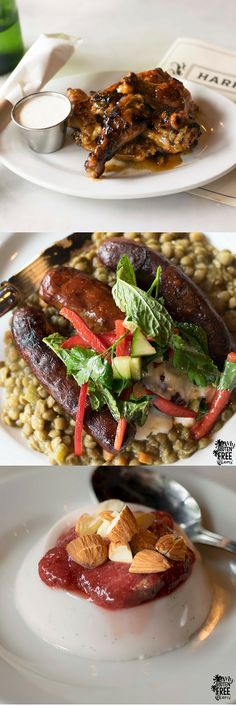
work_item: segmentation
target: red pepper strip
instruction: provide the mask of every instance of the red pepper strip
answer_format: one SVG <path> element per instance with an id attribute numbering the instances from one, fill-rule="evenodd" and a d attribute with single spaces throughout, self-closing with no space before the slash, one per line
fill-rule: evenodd
<path id="1" fill-rule="evenodd" d="M 126 429 L 127 425 L 127 421 L 123 418 L 121 417 L 118 422 L 117 427 L 114 445 L 114 448 L 117 452 L 121 449 L 123 442 Z"/>
<path id="2" fill-rule="evenodd" d="M 162 397 L 161 395 L 156 396 L 152 403 L 158 409 L 162 412 L 169 416 L 176 417 L 180 417 L 195 418 L 197 413 L 189 408 L 178 405 L 167 399 Z M 150 395 L 154 394 L 153 392 L 146 388 L 145 387 L 145 392 Z"/>
<path id="3" fill-rule="evenodd" d="M 231 362 L 236 363 L 236 353 L 234 352 L 230 352 L 227 357 L 227 361 Z"/>
<path id="4" fill-rule="evenodd" d="M 223 411 L 229 402 L 232 390 L 224 389 L 216 389 L 215 393 L 211 402 L 210 408 L 204 417 L 193 425 L 191 429 L 191 433 L 194 438 L 198 440 L 204 437 L 209 433 L 216 422 L 219 416 Z M 232 363 L 236 363 L 236 352 L 230 352 L 227 356 L 227 361 Z"/>
<path id="5" fill-rule="evenodd" d="M 116 336 L 115 332 L 107 332 L 98 335 L 99 338 L 102 342 L 107 348 L 111 346 L 115 342 L 116 338 Z"/>
<path id="6" fill-rule="evenodd" d="M 70 349 L 74 347 L 75 346 L 79 346 L 85 348 L 89 347 L 88 346 L 88 344 L 84 342 L 84 341 L 78 334 L 71 337 L 65 341 L 64 342 L 61 347 L 66 349 Z"/>
<path id="7" fill-rule="evenodd" d="M 64 307 L 60 310 L 60 314 L 70 321 L 81 337 L 88 346 L 94 350 L 99 354 L 100 354 L 106 351 L 106 347 L 99 338 L 97 335 L 92 332 L 81 317 L 77 314 L 68 308 Z"/>
<path id="8" fill-rule="evenodd" d="M 126 330 L 123 324 L 123 320 L 116 320 L 115 322 L 115 326 L 116 340 L 126 333 Z M 126 354 L 126 339 L 124 338 L 116 347 L 116 355 L 119 356 L 125 356 Z"/>
<path id="9" fill-rule="evenodd" d="M 120 418 L 120 419 L 117 426 L 116 435 L 114 445 L 114 449 L 119 451 L 121 447 L 123 442 L 124 436 L 126 430 L 127 422 L 124 418 Z M 129 387 L 124 390 L 121 396 L 122 400 L 128 400 L 133 389 L 133 384 L 130 384 Z"/>
<path id="10" fill-rule="evenodd" d="M 202 419 L 192 426 L 191 431 L 191 435 L 197 440 L 198 440 L 206 436 L 211 430 L 213 426 L 217 420 L 222 411 L 224 410 L 228 403 L 230 398 L 231 392 L 225 389 L 226 390 L 216 390 L 213 398 L 211 404 L 210 409 Z"/>
<path id="11" fill-rule="evenodd" d="M 63 343 L 61 347 L 63 348 L 70 349 L 74 347 L 75 346 L 79 346 L 85 348 L 89 347 L 87 343 L 84 342 L 84 341 L 79 334 L 75 334 L 77 335 L 72 336 Z M 114 342 L 116 340 L 115 333 L 113 332 L 106 332 L 108 333 L 100 334 L 97 336 L 102 343 L 106 346 L 106 348 L 110 347 Z"/>
<path id="12" fill-rule="evenodd" d="M 88 387 L 88 383 L 84 383 L 81 385 L 77 410 L 75 427 L 74 444 L 74 452 L 76 456 L 81 456 L 83 451 L 82 442 L 82 438 L 83 424 L 86 404 L 86 400 Z"/>

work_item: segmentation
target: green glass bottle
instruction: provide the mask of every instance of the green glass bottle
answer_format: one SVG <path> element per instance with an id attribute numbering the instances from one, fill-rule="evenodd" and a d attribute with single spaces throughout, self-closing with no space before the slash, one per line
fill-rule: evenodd
<path id="1" fill-rule="evenodd" d="M 0 75 L 8 73 L 12 71 L 18 63 L 24 54 L 24 50 L 17 8 L 15 0 L 0 0 Z"/>

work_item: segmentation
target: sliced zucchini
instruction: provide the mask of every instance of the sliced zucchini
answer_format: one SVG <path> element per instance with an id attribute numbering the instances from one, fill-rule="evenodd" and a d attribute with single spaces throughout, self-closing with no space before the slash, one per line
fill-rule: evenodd
<path id="1" fill-rule="evenodd" d="M 130 364 L 131 358 L 130 356 L 118 356 L 113 359 L 112 364 L 113 375 L 115 379 L 131 379 L 132 375 L 131 374 L 131 368 Z"/>
<path id="2" fill-rule="evenodd" d="M 138 328 L 134 331 L 131 348 L 131 355 L 132 357 L 141 356 L 147 356 L 155 354 L 156 352 L 155 348 L 151 345 L 142 333 L 140 329 Z"/>
<path id="3" fill-rule="evenodd" d="M 141 379 L 142 375 L 142 364 L 141 357 L 134 357 L 130 359 L 131 376 L 133 380 L 137 381 Z"/>
<path id="4" fill-rule="evenodd" d="M 118 356 L 114 358 L 112 363 L 113 375 L 115 379 L 127 379 L 140 380 L 142 376 L 142 362 L 140 357 L 136 357 L 132 358 L 129 356 Z"/>

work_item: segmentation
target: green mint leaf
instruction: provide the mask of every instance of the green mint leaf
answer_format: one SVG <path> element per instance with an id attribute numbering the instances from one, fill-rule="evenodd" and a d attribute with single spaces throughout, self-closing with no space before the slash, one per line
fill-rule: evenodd
<path id="1" fill-rule="evenodd" d="M 205 333 L 200 327 L 190 324 L 176 324 L 181 330 L 181 335 L 172 333 L 170 339 L 170 345 L 173 349 L 172 365 L 183 373 L 187 374 L 191 382 L 199 386 L 204 387 L 210 385 L 216 385 L 219 378 L 219 371 L 209 355 L 208 352 L 207 338 Z"/>
<path id="2" fill-rule="evenodd" d="M 133 267 L 127 255 L 123 255 L 120 259 L 117 266 L 117 278 L 118 278 L 134 286 L 136 286 L 136 275 Z"/>
<path id="3" fill-rule="evenodd" d="M 110 390 L 104 386 L 97 380 L 96 382 L 92 382 L 93 386 L 93 404 L 95 403 L 97 404 L 100 400 L 100 408 L 105 405 L 107 405 L 112 415 L 117 422 L 121 416 L 117 402 L 114 396 Z M 95 395 L 96 397 L 96 403 L 95 400 Z M 89 391 L 90 393 L 90 388 Z"/>
<path id="4" fill-rule="evenodd" d="M 113 417 L 118 421 L 120 417 L 119 407 L 112 391 L 114 384 L 114 394 L 120 394 L 131 381 L 114 381 L 111 367 L 107 360 L 97 354 L 91 349 L 86 349 L 76 346 L 69 350 L 61 347 L 62 343 L 66 340 L 61 334 L 54 333 L 43 340 L 65 364 L 69 375 L 72 375 L 80 386 L 85 382 L 89 382 L 89 395 L 92 408 L 98 411 L 105 405 L 107 405 Z"/>
<path id="5" fill-rule="evenodd" d="M 112 369 L 107 360 L 99 355 L 91 349 L 86 349 L 79 346 L 76 346 L 69 350 L 70 349 L 61 348 L 62 343 L 67 339 L 55 333 L 44 339 L 44 341 L 58 356 L 62 360 L 66 366 L 68 374 L 73 376 L 76 380 L 79 386 L 86 382 L 91 378 L 94 381 L 98 380 L 104 385 L 108 387 L 112 387 L 113 379 Z"/>
<path id="6" fill-rule="evenodd" d="M 183 339 L 182 338 L 179 334 L 173 333 L 172 332 L 170 339 L 170 346 L 175 350 L 184 349 L 186 346 Z"/>
<path id="7" fill-rule="evenodd" d="M 173 333 L 170 344 L 174 351 L 171 360 L 172 365 L 182 373 L 188 375 L 190 381 L 198 386 L 203 387 L 217 384 L 219 372 L 216 366 L 210 357 L 204 353 L 190 348 L 179 336 Z"/>
<path id="8" fill-rule="evenodd" d="M 208 342 L 207 335 L 203 328 L 195 324 L 184 322 L 176 322 L 176 326 L 179 330 L 180 334 L 184 341 L 185 341 L 201 352 L 201 351 L 208 355 Z"/>
<path id="9" fill-rule="evenodd" d="M 150 406 L 150 396 L 145 396 L 138 398 L 131 398 L 127 401 L 119 401 L 118 404 L 121 416 L 129 422 L 135 422 L 138 426 L 143 426 L 147 418 Z"/>
<path id="10" fill-rule="evenodd" d="M 117 280 L 112 290 L 113 297 L 117 305 L 126 315 L 129 319 L 137 324 L 145 335 L 153 337 L 161 347 L 168 344 L 172 326 L 173 326 L 173 321 L 165 307 L 162 300 L 157 300 L 129 281 L 126 281 L 120 277 L 120 269 L 118 263 L 117 274 Z"/>
<path id="11" fill-rule="evenodd" d="M 99 411 L 104 407 L 105 403 L 103 397 L 102 397 L 98 388 L 96 384 L 90 378 L 88 386 L 88 392 L 91 406 L 93 410 Z"/>
<path id="12" fill-rule="evenodd" d="M 54 333 L 44 338 L 43 341 L 65 364 L 67 368 L 67 364 L 69 365 L 70 358 L 69 353 L 71 352 L 66 349 L 61 348 L 62 344 L 62 343 L 67 339 L 58 333 Z"/>
<path id="13" fill-rule="evenodd" d="M 127 380 L 125 379 L 119 378 L 121 379 L 113 379 L 113 383 L 112 388 L 113 392 L 119 397 L 123 391 L 129 387 L 131 382 L 128 378 Z"/>
<path id="14" fill-rule="evenodd" d="M 100 411 L 104 405 L 104 403 L 96 389 L 96 386 L 90 379 L 88 387 L 88 391 L 90 402 L 92 409 L 96 411 Z"/>

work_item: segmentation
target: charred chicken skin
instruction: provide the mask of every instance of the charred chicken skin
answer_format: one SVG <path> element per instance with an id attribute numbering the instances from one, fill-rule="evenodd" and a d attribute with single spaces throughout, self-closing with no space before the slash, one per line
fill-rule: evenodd
<path id="1" fill-rule="evenodd" d="M 152 70 L 138 73 L 131 72 L 117 83 L 99 92 L 92 92 L 88 95 L 79 89 L 68 89 L 67 94 L 71 102 L 72 108 L 69 124 L 74 130 L 73 136 L 76 143 L 90 151 L 85 164 L 86 172 L 94 178 L 99 178 L 103 173 L 107 162 L 116 155 L 121 158 L 139 162 L 151 157 L 185 152 L 196 146 L 201 133 L 201 128 L 196 119 L 197 107 L 194 103 L 189 92 L 180 81 L 172 77 L 161 69 L 157 68 Z"/>

